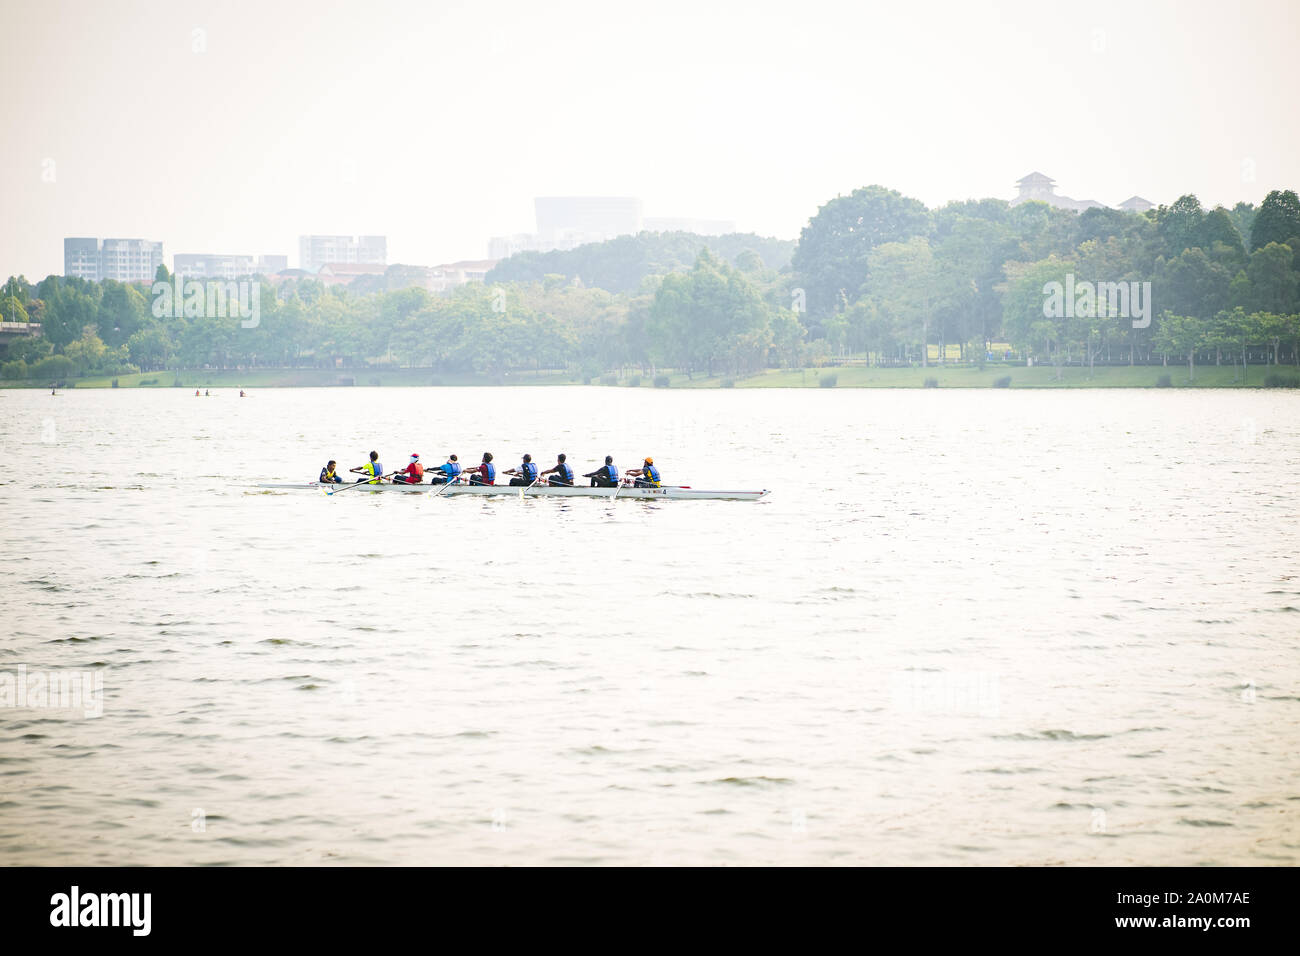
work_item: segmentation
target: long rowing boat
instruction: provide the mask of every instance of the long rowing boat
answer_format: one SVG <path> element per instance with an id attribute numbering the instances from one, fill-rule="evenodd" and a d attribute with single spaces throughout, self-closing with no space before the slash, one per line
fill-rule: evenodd
<path id="1" fill-rule="evenodd" d="M 386 483 L 365 485 L 355 490 L 369 492 L 394 492 L 440 494 L 445 497 L 456 495 L 513 495 L 525 494 L 531 497 L 588 497 L 626 499 L 673 499 L 758 500 L 769 494 L 768 490 L 744 491 L 695 489 L 688 486 L 665 486 L 657 488 L 639 488 L 627 486 L 612 488 L 577 486 L 535 485 L 529 488 L 523 486 L 454 484 L 449 487 L 439 484 L 415 484 Z M 257 484 L 255 488 L 282 491 L 312 489 L 339 491 L 354 486 L 346 484 L 324 484 L 316 482 Z"/>

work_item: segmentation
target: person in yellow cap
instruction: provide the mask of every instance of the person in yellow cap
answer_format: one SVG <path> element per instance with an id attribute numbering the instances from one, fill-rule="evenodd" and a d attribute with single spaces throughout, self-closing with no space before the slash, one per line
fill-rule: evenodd
<path id="1" fill-rule="evenodd" d="M 642 468 L 636 469 L 628 469 L 626 474 L 635 479 L 633 487 L 650 487 L 657 488 L 661 486 L 661 476 L 655 465 L 652 457 L 647 456 L 644 460 Z"/>

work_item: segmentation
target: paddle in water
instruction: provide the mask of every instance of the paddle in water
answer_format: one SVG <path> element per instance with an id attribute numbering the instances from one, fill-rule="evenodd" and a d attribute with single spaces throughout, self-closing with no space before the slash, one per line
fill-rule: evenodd
<path id="1" fill-rule="evenodd" d="M 359 487 L 377 485 L 385 478 L 390 478 L 400 472 L 395 471 L 384 475 L 380 475 L 373 479 L 361 480 L 337 490 L 330 490 L 326 492 L 329 495 L 335 495 Z"/>
<path id="2" fill-rule="evenodd" d="M 438 491 L 430 495 L 426 494 L 430 500 L 439 496 L 449 487 L 454 484 L 459 480 L 459 475 L 455 478 L 451 478 L 444 482 L 442 484 Z"/>

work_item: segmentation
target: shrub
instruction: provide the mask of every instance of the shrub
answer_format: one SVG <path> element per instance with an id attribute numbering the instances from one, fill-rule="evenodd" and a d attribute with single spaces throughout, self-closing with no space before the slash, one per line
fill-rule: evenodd
<path id="1" fill-rule="evenodd" d="M 1011 384 L 1011 376 L 1008 375 L 997 378 L 993 383 L 993 388 L 1009 388 Z"/>
<path id="2" fill-rule="evenodd" d="M 111 381 L 111 387 L 115 389 L 119 387 L 119 382 L 118 378 L 114 377 Z"/>
<path id="3" fill-rule="evenodd" d="M 74 369 L 73 362 L 64 355 L 54 355 L 38 361 L 31 369 L 31 377 L 41 380 L 56 381 L 61 381 L 71 376 Z"/>
<path id="4" fill-rule="evenodd" d="M 141 386 L 150 386 L 157 385 L 159 380 L 156 378 L 151 378 L 147 379 L 141 379 L 138 384 Z"/>
<path id="5" fill-rule="evenodd" d="M 828 373 L 820 376 L 818 380 L 818 388 L 833 388 L 837 386 L 838 377 L 836 373 Z"/>
<path id="6" fill-rule="evenodd" d="M 1163 388 L 1172 387 L 1171 375 L 1166 374 L 1159 376 L 1156 387 Z"/>
<path id="7" fill-rule="evenodd" d="M 616 386 L 618 383 L 617 375 L 613 374 L 607 374 L 600 377 L 600 384 L 607 386 Z"/>
<path id="8" fill-rule="evenodd" d="M 1300 388 L 1300 378 L 1295 377 L 1278 373 L 1271 373 L 1266 376 L 1264 383 L 1265 387 L 1274 388 Z"/>
<path id="9" fill-rule="evenodd" d="M 7 362 L 0 366 L 0 378 L 11 380 L 25 379 L 28 375 L 28 367 L 26 362 L 22 359 Z"/>
<path id="10" fill-rule="evenodd" d="M 670 383 L 669 376 L 665 375 L 656 375 L 653 380 L 653 386 L 656 388 L 666 388 L 670 387 Z"/>
<path id="11" fill-rule="evenodd" d="M 724 379 L 719 386 L 722 388 L 734 388 L 735 384 L 733 379 Z"/>
<path id="12" fill-rule="evenodd" d="M 641 378 L 638 376 L 634 376 L 628 379 L 627 384 L 629 387 L 636 388 L 640 387 L 641 383 Z"/>
<path id="13" fill-rule="evenodd" d="M 923 387 L 926 388 L 939 388 L 939 383 L 936 377 L 928 377 L 924 380 Z"/>

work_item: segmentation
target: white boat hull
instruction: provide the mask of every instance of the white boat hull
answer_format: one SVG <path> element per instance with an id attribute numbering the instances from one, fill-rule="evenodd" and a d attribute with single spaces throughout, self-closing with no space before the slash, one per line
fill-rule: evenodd
<path id="1" fill-rule="evenodd" d="M 493 496 L 525 494 L 530 497 L 581 497 L 632 500 L 692 499 L 701 500 L 759 500 L 770 493 L 766 490 L 750 491 L 710 490 L 679 486 L 666 486 L 658 488 L 639 488 L 623 486 L 616 489 L 584 486 L 561 486 L 535 485 L 530 488 L 522 486 L 496 485 L 491 486 L 458 484 L 447 487 L 442 485 L 385 483 L 381 484 L 368 484 L 358 488 L 348 484 L 324 484 L 316 482 L 300 483 L 272 483 L 255 485 L 257 489 L 280 491 L 315 489 L 327 494 L 337 494 L 347 490 L 350 495 L 381 492 L 438 495 L 445 497 L 468 495 Z"/>

